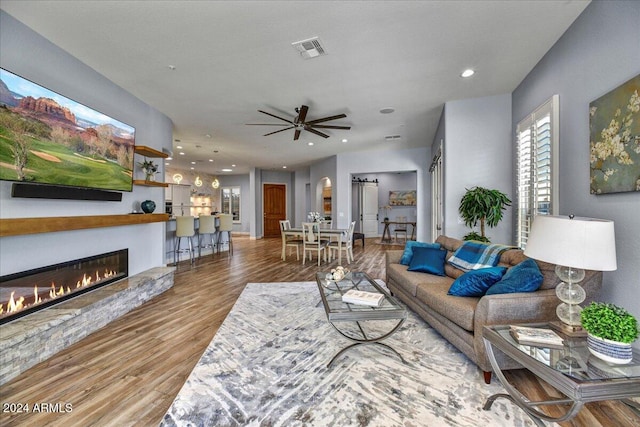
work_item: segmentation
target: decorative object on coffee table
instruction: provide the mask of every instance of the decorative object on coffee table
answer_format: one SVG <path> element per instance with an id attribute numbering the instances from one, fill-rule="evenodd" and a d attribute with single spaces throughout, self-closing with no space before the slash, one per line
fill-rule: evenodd
<path id="1" fill-rule="evenodd" d="M 587 342 L 589 350 L 593 355 L 607 362 L 617 364 L 625 364 L 632 361 L 633 357 L 631 344 L 638 338 L 638 326 L 636 318 L 624 309 L 613 304 L 598 302 L 593 302 L 581 311 L 582 326 L 589 333 Z"/>
<path id="2" fill-rule="evenodd" d="M 562 324 L 554 326 L 560 327 L 567 332 L 573 332 L 581 330 L 581 322 L 580 313 L 582 309 L 579 304 L 585 300 L 586 294 L 584 290 L 578 283 L 584 279 L 585 275 L 584 269 L 600 271 L 611 271 L 617 269 L 614 227 L 613 221 L 569 216 L 555 216 L 537 215 L 534 220 L 524 253 L 528 257 L 557 265 L 555 271 L 562 282 L 556 288 L 556 294 L 561 301 L 557 308 L 556 313 Z"/>
<path id="3" fill-rule="evenodd" d="M 146 213 L 151 213 L 155 210 L 156 206 L 155 202 L 154 202 L 150 200 L 146 200 L 142 202 L 141 203 L 141 209 Z"/>

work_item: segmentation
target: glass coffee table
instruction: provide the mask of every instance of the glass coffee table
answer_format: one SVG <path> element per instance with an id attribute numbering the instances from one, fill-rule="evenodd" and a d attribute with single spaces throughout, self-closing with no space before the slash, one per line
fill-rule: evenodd
<path id="1" fill-rule="evenodd" d="M 374 345 L 383 347 L 389 350 L 399 357 L 403 363 L 407 363 L 401 354 L 387 344 L 380 342 L 390 336 L 398 330 L 407 318 L 407 313 L 405 308 L 383 288 L 367 275 L 361 272 L 351 272 L 342 280 L 337 282 L 326 280 L 327 272 L 317 272 L 316 281 L 328 321 L 340 334 L 354 343 L 340 350 L 326 366 L 331 367 L 335 360 L 347 351 L 361 345 Z M 342 302 L 342 295 L 352 289 L 383 294 L 384 298 L 380 306 L 374 307 L 363 305 L 346 303 Z"/>
<path id="2" fill-rule="evenodd" d="M 616 365 L 610 364 L 590 354 L 585 337 L 571 337 L 558 332 L 564 340 L 563 348 L 548 347 L 543 344 L 533 346 L 521 345 L 511 336 L 508 325 L 502 326 L 484 326 L 483 337 L 488 357 L 494 372 L 509 394 L 496 394 L 488 398 L 483 409 L 489 411 L 495 399 L 502 397 L 509 399 L 525 411 L 538 426 L 544 426 L 543 420 L 551 422 L 560 422 L 572 419 L 587 402 L 619 399 L 638 410 L 638 404 L 627 398 L 640 396 L 640 352 L 634 350 L 633 361 L 625 365 Z M 506 379 L 497 363 L 494 352 L 496 348 L 562 393 L 566 398 L 543 401 L 531 401 L 512 386 Z M 569 405 L 565 414 L 559 417 L 550 417 L 535 408 L 543 405 Z M 518 325 L 551 329 L 548 323 Z"/>

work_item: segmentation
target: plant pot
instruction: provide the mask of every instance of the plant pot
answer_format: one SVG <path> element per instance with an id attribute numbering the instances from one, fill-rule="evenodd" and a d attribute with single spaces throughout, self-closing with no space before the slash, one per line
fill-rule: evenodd
<path id="1" fill-rule="evenodd" d="M 626 364 L 631 362 L 633 358 L 633 355 L 631 343 L 623 343 L 597 337 L 591 334 L 588 334 L 587 339 L 588 348 L 591 354 L 609 363 L 616 364 Z"/>

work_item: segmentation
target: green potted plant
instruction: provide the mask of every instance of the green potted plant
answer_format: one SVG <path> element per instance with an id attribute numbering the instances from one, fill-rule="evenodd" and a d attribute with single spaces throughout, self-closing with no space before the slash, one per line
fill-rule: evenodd
<path id="1" fill-rule="evenodd" d="M 480 235 L 475 230 L 464 236 L 464 240 L 476 240 L 486 242 L 490 241 L 485 234 L 485 226 L 494 227 L 503 219 L 503 211 L 512 203 L 506 194 L 496 190 L 487 189 L 482 187 L 474 187 L 467 190 L 460 203 L 459 212 L 467 227 L 474 227 L 480 222 Z"/>
<path id="2" fill-rule="evenodd" d="M 631 362 L 633 357 L 631 344 L 637 339 L 639 334 L 637 319 L 623 308 L 609 303 L 593 302 L 581 311 L 581 325 L 588 333 L 588 349 L 595 356 L 610 363 L 623 364 Z"/>

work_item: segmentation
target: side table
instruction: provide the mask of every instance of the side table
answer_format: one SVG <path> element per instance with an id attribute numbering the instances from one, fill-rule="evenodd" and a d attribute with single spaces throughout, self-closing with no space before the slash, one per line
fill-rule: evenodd
<path id="1" fill-rule="evenodd" d="M 537 346 L 520 345 L 509 333 L 510 325 L 485 326 L 482 331 L 488 357 L 494 372 L 509 394 L 495 394 L 488 398 L 483 409 L 489 411 L 496 398 L 507 398 L 526 412 L 538 426 L 543 427 L 543 420 L 551 422 L 561 422 L 573 418 L 587 402 L 622 399 L 640 396 L 640 352 L 634 351 L 633 361 L 625 365 L 613 365 L 603 361 L 590 354 L 588 350 L 585 337 L 564 337 L 564 348 L 550 348 L 543 345 Z M 501 351 L 563 394 L 567 398 L 544 401 L 531 401 L 512 386 L 506 379 L 497 363 L 494 353 L 494 349 Z M 566 413 L 559 417 L 551 417 L 538 410 L 537 406 L 558 404 L 569 405 Z M 536 327 L 550 329 L 549 323 L 521 325 L 520 326 Z M 636 407 L 635 403 L 628 401 L 630 405 Z"/>

